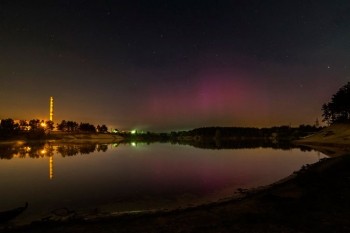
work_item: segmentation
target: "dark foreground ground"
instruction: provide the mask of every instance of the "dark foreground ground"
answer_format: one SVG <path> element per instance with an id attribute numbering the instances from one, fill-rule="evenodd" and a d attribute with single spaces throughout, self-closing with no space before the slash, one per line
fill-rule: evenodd
<path id="1" fill-rule="evenodd" d="M 31 233 L 48 232 L 52 233 L 65 232 L 82 232 L 86 233 L 95 232 L 237 232 L 252 232 L 256 233 L 263 232 L 320 232 L 350 232 L 350 155 L 343 156 L 324 160 L 298 172 L 293 178 L 259 191 L 249 191 L 244 198 L 206 205 L 189 209 L 147 214 L 132 214 L 120 216 L 97 218 L 88 220 L 76 217 L 69 221 L 60 222 L 56 221 L 43 221 L 21 228 L 3 229 L 4 232 L 24 232 Z"/>

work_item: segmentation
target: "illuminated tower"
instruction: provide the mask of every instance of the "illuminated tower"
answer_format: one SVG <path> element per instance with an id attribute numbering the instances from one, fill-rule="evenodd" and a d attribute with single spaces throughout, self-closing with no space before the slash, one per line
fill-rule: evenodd
<path id="1" fill-rule="evenodd" d="M 50 119 L 49 117 L 50 121 L 53 121 L 53 112 L 54 110 L 53 105 L 54 101 L 53 103 L 53 97 L 50 97 Z"/>

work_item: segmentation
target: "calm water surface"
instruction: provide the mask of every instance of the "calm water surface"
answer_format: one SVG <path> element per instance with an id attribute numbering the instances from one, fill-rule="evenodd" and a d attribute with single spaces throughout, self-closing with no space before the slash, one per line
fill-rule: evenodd
<path id="1" fill-rule="evenodd" d="M 238 188 L 250 188 L 270 184 L 283 178 L 300 169 L 302 165 L 313 163 L 326 156 L 316 151 L 304 152 L 298 149 L 280 150 L 265 148 L 243 149 L 206 150 L 188 146 L 156 143 L 149 145 L 144 144 L 130 145 L 92 145 L 82 148 L 76 145 L 54 146 L 45 145 L 35 148 L 28 146 L 23 146 L 15 148 L 1 149 L 2 157 L 0 161 L 0 183 L 1 187 L 0 202 L 0 210 L 9 209 L 22 205 L 27 201 L 30 207 L 16 220 L 24 222 L 52 215 L 52 211 L 62 208 L 66 208 L 77 211 L 96 212 L 124 211 L 182 207 L 190 205 L 232 196 Z"/>

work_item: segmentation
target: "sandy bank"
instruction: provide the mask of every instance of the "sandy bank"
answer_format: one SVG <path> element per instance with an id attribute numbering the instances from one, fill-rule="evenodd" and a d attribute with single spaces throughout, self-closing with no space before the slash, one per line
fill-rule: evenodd
<path id="1" fill-rule="evenodd" d="M 316 145 L 333 146 L 344 146 L 342 147 L 350 146 L 350 124 L 337 124 L 328 127 L 315 134 L 309 136 L 297 141 L 297 143 L 302 144 L 312 144 Z"/>
<path id="2" fill-rule="evenodd" d="M 332 157 L 339 156 L 345 154 L 350 154 L 350 124 L 337 124 L 326 128 L 317 133 L 296 141 L 293 143 L 301 145 L 306 145 L 327 155 Z"/>

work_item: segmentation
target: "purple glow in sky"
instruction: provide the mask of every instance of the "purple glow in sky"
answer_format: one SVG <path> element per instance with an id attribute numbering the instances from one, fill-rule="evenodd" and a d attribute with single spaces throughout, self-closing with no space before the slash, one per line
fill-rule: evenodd
<path id="1" fill-rule="evenodd" d="M 106 124 L 111 128 L 127 129 L 136 128 L 155 131 L 188 129 L 204 126 L 261 126 L 313 124 L 317 117 L 321 119 L 321 107 L 339 88 L 349 81 L 350 74 L 349 70 L 350 50 L 347 39 L 350 35 L 350 2 L 345 0 L 277 1 L 238 0 L 204 1 L 128 1 L 124 3 L 112 1 L 38 1 L 30 2 L 15 0 L 0 2 L 0 118 L 28 119 L 39 118 L 48 119 L 48 103 L 50 95 L 55 97 L 55 122 L 59 123 L 62 119 L 97 124 Z"/>

